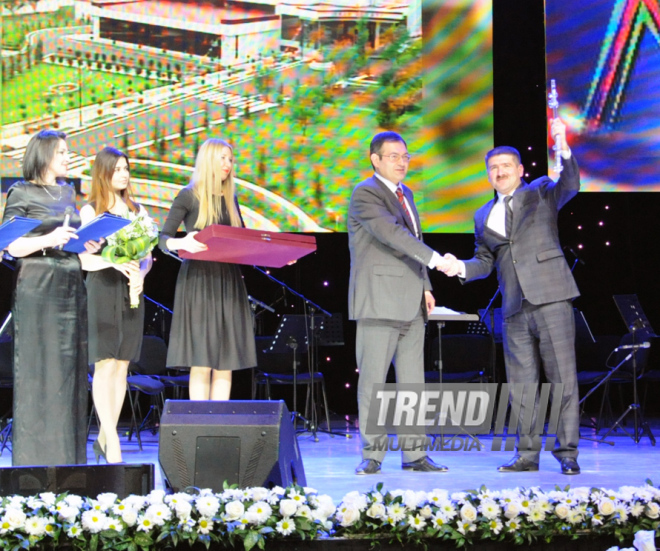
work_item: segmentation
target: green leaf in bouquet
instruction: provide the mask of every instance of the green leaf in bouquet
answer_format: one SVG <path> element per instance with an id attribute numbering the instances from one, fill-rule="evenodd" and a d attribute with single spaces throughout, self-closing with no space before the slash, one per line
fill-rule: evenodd
<path id="1" fill-rule="evenodd" d="M 106 246 L 103 250 L 101 255 L 104 260 L 113 264 L 121 264 L 129 262 L 131 259 L 127 252 L 125 248 L 119 245 L 112 246 Z"/>

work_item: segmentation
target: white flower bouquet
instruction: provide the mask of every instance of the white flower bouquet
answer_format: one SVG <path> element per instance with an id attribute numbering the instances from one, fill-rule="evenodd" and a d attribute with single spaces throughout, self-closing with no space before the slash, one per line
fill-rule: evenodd
<path id="1" fill-rule="evenodd" d="M 101 549 L 122 551 L 142 549 L 153 550 L 200 543 L 207 548 L 212 544 L 232 545 L 249 551 L 256 546 L 263 550 L 266 540 L 286 538 L 313 539 L 330 533 L 335 507 L 331 498 L 307 487 L 291 486 L 268 489 L 260 487 L 243 489 L 229 488 L 218 494 L 206 488 L 195 495 L 180 493 L 167 495 L 161 490 L 155 490 L 146 496 L 131 495 L 121 500 L 113 493 L 102 494 L 93 499 L 67 494 L 42 493 L 33 497 L 11 496 L 0 498 L 0 550 L 54 549 L 65 546 L 80 551 Z"/>
<path id="2" fill-rule="evenodd" d="M 158 241 L 158 229 L 153 220 L 143 211 L 137 214 L 129 211 L 128 217 L 132 222 L 107 238 L 107 246 L 103 249 L 102 258 L 113 264 L 123 264 L 135 260 L 139 261 L 147 256 L 154 248 Z M 134 285 L 130 285 L 130 308 L 138 308 L 140 299 L 139 293 L 134 291 Z"/>
<path id="3" fill-rule="evenodd" d="M 474 544 L 476 540 L 507 541 L 521 545 L 541 540 L 548 542 L 558 536 L 572 537 L 610 535 L 622 541 L 644 531 L 654 532 L 660 524 L 660 490 L 648 482 L 644 487 L 622 487 L 617 491 L 600 488 L 570 487 L 548 491 L 537 488 L 516 488 L 509 490 L 492 491 L 485 487 L 475 490 L 451 493 L 440 489 L 429 491 L 394 490 L 386 492 L 380 483 L 369 493 L 351 492 L 344 497 L 334 516 L 336 535 L 349 537 L 396 541 L 408 544 L 423 544 L 428 538 L 452 541 L 459 547 Z M 644 551 L 655 549 L 649 545 Z"/>
<path id="4" fill-rule="evenodd" d="M 227 488 L 218 494 L 206 488 L 195 495 L 184 493 L 167 494 L 159 489 L 146 496 L 129 496 L 121 500 L 114 494 L 102 494 L 93 499 L 67 494 L 42 493 L 35 497 L 8 496 L 0 498 L 0 551 L 67 548 L 75 550 L 146 551 L 197 545 L 264 549 L 271 540 L 298 540 L 339 536 L 376 542 L 393 541 L 406 547 L 427 544 L 430 540 L 443 541 L 460 548 L 482 539 L 526 546 L 535 541 L 549 542 L 558 537 L 577 538 L 612 535 L 621 542 L 633 540 L 637 551 L 655 550 L 654 537 L 659 525 L 660 490 L 651 485 L 610 490 L 605 488 L 569 487 L 550 491 L 537 488 L 490 491 L 484 487 L 477 490 L 451 493 L 441 489 L 426 491 L 398 490 L 386 491 L 380 483 L 371 492 L 349 492 L 337 509 L 329 495 L 318 495 L 315 489 L 299 486 L 264 488 Z"/>

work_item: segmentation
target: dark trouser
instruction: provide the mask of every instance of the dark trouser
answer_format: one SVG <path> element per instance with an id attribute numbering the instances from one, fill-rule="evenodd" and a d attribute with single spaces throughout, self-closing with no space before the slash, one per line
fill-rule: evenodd
<path id="1" fill-rule="evenodd" d="M 382 462 L 385 454 L 385 450 L 374 450 L 374 444 L 382 435 L 366 434 L 367 422 L 374 384 L 385 383 L 390 364 L 393 362 L 395 366 L 397 383 L 424 383 L 423 349 L 424 345 L 424 322 L 421 312 L 412 322 L 401 322 L 363 319 L 357 321 L 356 346 L 356 357 L 359 370 L 358 391 L 359 423 L 363 459 L 374 459 Z M 428 454 L 424 450 L 403 451 L 403 462 L 412 462 Z"/>
<path id="2" fill-rule="evenodd" d="M 576 369 L 575 346 L 575 328 L 574 315 L 571 301 L 563 301 L 536 306 L 523 300 L 523 306 L 519 312 L 505 320 L 503 325 L 504 337 L 504 352 L 507 375 L 507 379 L 510 384 L 521 383 L 539 383 L 542 366 L 547 382 L 564 384 L 557 434 L 557 446 L 552 454 L 559 460 L 565 457 L 576 458 L 578 454 L 579 428 L 579 400 Z M 518 434 L 518 454 L 525 459 L 538 463 L 540 452 L 531 450 L 532 440 L 528 434 Z M 520 419 L 524 419 L 525 407 L 521 404 Z M 531 426 L 535 427 L 536 417 L 535 411 Z"/>

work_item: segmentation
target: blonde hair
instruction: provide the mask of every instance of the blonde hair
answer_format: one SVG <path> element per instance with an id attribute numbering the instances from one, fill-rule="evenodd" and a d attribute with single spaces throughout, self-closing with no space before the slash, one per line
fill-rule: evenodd
<path id="1" fill-rule="evenodd" d="M 94 209 L 97 214 L 108 212 L 114 203 L 114 191 L 112 187 L 112 180 L 117 163 L 120 158 L 124 158 L 130 172 L 130 165 L 128 157 L 124 152 L 112 147 L 106 147 L 97 154 L 92 167 L 91 176 L 92 180 L 91 185 L 91 190 L 89 202 L 94 204 Z M 139 208 L 133 198 L 129 179 L 129 183 L 126 189 L 120 191 L 120 196 L 132 212 L 139 213 Z"/>
<path id="2" fill-rule="evenodd" d="M 220 172 L 216 170 L 224 148 L 228 148 L 233 156 L 233 149 L 230 144 L 221 139 L 213 138 L 206 140 L 201 146 L 198 153 L 191 181 L 193 192 L 199 203 L 199 213 L 195 225 L 195 229 L 203 229 L 209 225 L 219 223 L 221 216 L 221 198 L 224 197 L 227 211 L 229 215 L 231 226 L 238 227 L 242 226 L 240 215 L 236 207 L 235 198 L 234 166 L 225 180 L 221 180 Z"/>

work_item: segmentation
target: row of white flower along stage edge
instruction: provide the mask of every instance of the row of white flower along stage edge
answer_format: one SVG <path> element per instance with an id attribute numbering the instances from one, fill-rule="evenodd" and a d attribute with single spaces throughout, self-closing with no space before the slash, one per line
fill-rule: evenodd
<path id="1" fill-rule="evenodd" d="M 304 487 L 231 489 L 218 493 L 207 490 L 195 495 L 180 493 L 168 495 L 158 489 L 145 496 L 130 496 L 120 501 L 115 494 L 101 494 L 94 500 L 73 495 L 45 493 L 29 498 L 18 496 L 3 497 L 0 508 L 0 549 L 16 551 L 22 549 L 137 550 L 208 548 L 327 549 L 333 551 L 371 548 L 376 541 L 382 548 L 419 546 L 432 549 L 446 549 L 467 546 L 480 550 L 510 549 L 514 544 L 534 549 L 605 550 L 618 542 L 630 546 L 637 531 L 650 531 L 644 551 L 654 550 L 653 535 L 660 522 L 660 490 L 650 483 L 642 487 L 623 487 L 616 491 L 602 488 L 568 488 L 546 491 L 533 488 L 493 491 L 483 488 L 474 491 L 451 493 L 438 489 L 428 492 L 398 490 L 388 491 L 379 484 L 369 493 L 350 492 L 337 506 L 329 496 Z"/>

